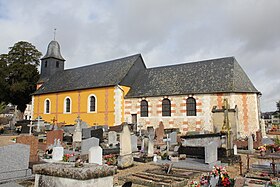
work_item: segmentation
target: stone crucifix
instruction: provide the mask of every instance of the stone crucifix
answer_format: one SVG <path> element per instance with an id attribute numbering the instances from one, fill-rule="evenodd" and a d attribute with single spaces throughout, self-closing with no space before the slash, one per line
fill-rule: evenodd
<path id="1" fill-rule="evenodd" d="M 232 148 L 231 145 L 231 128 L 230 126 L 228 112 L 229 108 L 228 99 L 224 99 L 224 122 L 222 128 L 222 132 L 225 132 L 227 135 L 227 148 L 228 150 Z"/>

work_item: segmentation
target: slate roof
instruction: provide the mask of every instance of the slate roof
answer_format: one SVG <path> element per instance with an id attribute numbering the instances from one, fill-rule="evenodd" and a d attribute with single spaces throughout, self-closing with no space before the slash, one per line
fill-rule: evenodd
<path id="1" fill-rule="evenodd" d="M 156 96 L 161 96 L 176 95 L 212 93 L 230 93 L 234 92 L 239 93 L 260 93 L 254 86 L 246 74 L 235 59 L 234 57 L 227 57 L 225 58 L 215 59 L 183 64 L 160 67 L 152 68 L 144 70 L 138 74 L 138 76 L 125 98 Z"/>
<path id="2" fill-rule="evenodd" d="M 84 89 L 101 87 L 112 86 L 119 84 L 125 77 L 134 64 L 134 63 L 139 62 L 138 58 L 142 58 L 140 54 L 130 56 L 123 58 L 114 60 L 101 63 L 94 64 L 77 68 L 65 70 L 61 72 L 58 72 L 51 76 L 48 81 L 43 84 L 34 94 L 34 95 L 59 92 Z"/>

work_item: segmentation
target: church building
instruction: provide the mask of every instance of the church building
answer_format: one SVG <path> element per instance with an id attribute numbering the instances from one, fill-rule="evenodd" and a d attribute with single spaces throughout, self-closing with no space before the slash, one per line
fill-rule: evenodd
<path id="1" fill-rule="evenodd" d="M 58 41 L 51 41 L 48 47 L 46 55 L 41 60 L 41 76 L 37 86 L 37 91 L 33 94 L 32 103 L 32 115 L 34 119 L 40 116 L 47 122 L 55 121 L 66 125 L 73 124 L 77 116 L 90 125 L 118 125 L 125 121 L 139 124 L 145 127 L 157 127 L 161 121 L 166 128 L 178 129 L 183 134 L 191 131 L 202 132 L 218 132 L 223 124 L 224 114 L 228 112 L 231 127 L 235 138 L 247 135 L 259 129 L 259 99 L 260 93 L 254 86 L 234 57 L 230 57 L 152 68 L 147 68 L 140 54 L 71 69 L 64 69 L 65 60 L 60 53 L 60 47 Z M 228 102 L 228 110 L 224 104 L 225 98 Z"/>

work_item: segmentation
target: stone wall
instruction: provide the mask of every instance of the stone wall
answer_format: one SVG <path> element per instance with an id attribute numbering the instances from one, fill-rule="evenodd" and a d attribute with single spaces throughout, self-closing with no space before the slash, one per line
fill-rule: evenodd
<path id="1" fill-rule="evenodd" d="M 125 119 L 132 123 L 132 114 L 137 114 L 137 122 L 141 124 L 145 127 L 152 126 L 156 128 L 161 120 L 166 128 L 179 128 L 182 134 L 186 134 L 187 132 L 194 131 L 200 132 L 207 131 L 214 132 L 214 126 L 212 110 L 214 106 L 221 110 L 223 106 L 223 100 L 227 98 L 231 109 L 237 107 L 236 116 L 231 117 L 237 121 L 233 124 L 239 137 L 243 137 L 250 134 L 252 132 L 256 132 L 259 128 L 259 116 L 258 99 L 257 94 L 251 93 L 242 93 L 238 94 L 234 93 L 222 93 L 220 94 L 204 94 L 186 95 L 140 98 L 129 98 L 125 99 Z M 197 110 L 197 116 L 186 116 L 186 99 L 193 96 L 196 100 Z M 164 98 L 170 99 L 171 103 L 171 116 L 162 116 L 162 107 L 161 103 Z M 142 99 L 146 99 L 148 102 L 148 117 L 140 117 L 140 103 Z"/>

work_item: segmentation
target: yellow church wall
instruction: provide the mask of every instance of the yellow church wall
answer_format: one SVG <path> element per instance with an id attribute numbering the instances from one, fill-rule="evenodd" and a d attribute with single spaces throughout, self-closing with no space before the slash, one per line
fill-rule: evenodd
<path id="1" fill-rule="evenodd" d="M 33 96 L 33 113 L 32 120 L 40 116 L 47 122 L 51 122 L 55 118 L 57 123 L 64 123 L 67 125 L 74 124 L 77 117 L 79 115 L 81 119 L 90 125 L 103 125 L 105 124 L 110 126 L 114 124 L 114 87 L 106 87 L 102 88 L 97 88 L 82 90 L 71 91 L 65 92 L 37 95 Z M 90 95 L 94 95 L 96 98 L 96 112 L 88 112 L 88 99 Z M 64 101 L 67 96 L 71 99 L 71 113 L 64 113 Z M 46 99 L 49 99 L 51 104 L 49 114 L 44 113 L 44 105 Z"/>

